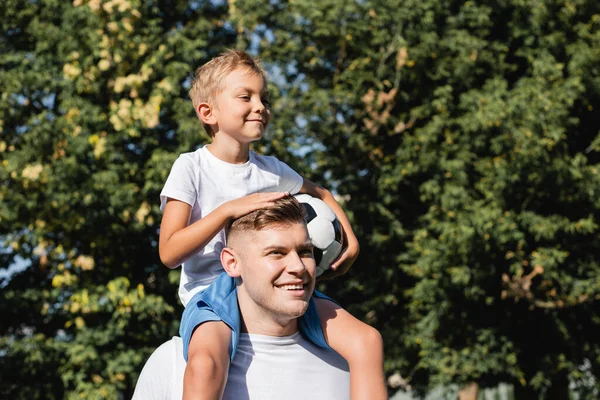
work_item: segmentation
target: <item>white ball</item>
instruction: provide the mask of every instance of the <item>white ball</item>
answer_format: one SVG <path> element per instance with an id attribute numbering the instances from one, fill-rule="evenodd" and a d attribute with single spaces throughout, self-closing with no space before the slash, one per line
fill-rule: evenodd
<path id="1" fill-rule="evenodd" d="M 320 276 L 324 272 L 329 269 L 331 264 L 341 252 L 343 243 L 343 234 L 341 226 L 334 212 L 326 203 L 319 199 L 306 194 L 299 194 L 294 197 L 305 207 L 307 218 L 307 228 L 312 243 L 314 247 L 315 259 L 317 266 L 316 276 Z"/>

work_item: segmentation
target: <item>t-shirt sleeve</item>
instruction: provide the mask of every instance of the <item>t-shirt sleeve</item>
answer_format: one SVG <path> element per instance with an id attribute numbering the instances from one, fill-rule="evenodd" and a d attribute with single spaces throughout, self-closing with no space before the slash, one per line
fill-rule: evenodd
<path id="1" fill-rule="evenodd" d="M 196 181 L 197 177 L 192 159 L 188 156 L 180 155 L 173 165 L 169 175 L 160 195 L 160 208 L 163 212 L 168 198 L 182 201 L 193 207 L 196 201 L 198 195 Z"/>
<path id="2" fill-rule="evenodd" d="M 285 163 L 281 161 L 277 160 L 278 164 L 278 168 L 280 180 L 278 190 L 282 192 L 288 192 L 291 194 L 295 194 L 299 192 L 303 184 L 303 177 Z"/>

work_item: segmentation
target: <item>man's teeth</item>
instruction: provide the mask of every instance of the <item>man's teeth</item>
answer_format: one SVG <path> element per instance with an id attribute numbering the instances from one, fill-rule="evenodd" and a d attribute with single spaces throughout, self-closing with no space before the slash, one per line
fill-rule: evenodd
<path id="1" fill-rule="evenodd" d="M 298 284 L 296 285 L 285 285 L 279 286 L 280 289 L 287 290 L 298 290 L 303 288 L 303 286 L 302 284 Z"/>

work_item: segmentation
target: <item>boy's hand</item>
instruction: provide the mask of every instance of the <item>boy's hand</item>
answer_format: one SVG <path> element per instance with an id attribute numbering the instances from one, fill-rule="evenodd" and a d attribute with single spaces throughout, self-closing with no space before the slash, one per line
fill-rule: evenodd
<path id="1" fill-rule="evenodd" d="M 221 204 L 229 218 L 236 219 L 257 210 L 271 205 L 275 201 L 290 194 L 286 192 L 261 192 L 248 195 L 244 197 Z"/>
<path id="2" fill-rule="evenodd" d="M 347 244 L 338 257 L 331 265 L 330 269 L 323 273 L 317 280 L 319 281 L 326 280 L 345 274 L 350 268 L 358 256 L 359 252 L 359 244 L 354 234 L 351 234 L 349 238 L 344 230 L 344 240 Z"/>

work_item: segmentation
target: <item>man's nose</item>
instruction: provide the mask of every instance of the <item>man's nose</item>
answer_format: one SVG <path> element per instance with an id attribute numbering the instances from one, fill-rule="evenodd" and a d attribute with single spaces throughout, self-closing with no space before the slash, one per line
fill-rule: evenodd
<path id="1" fill-rule="evenodd" d="M 303 260 L 298 253 L 293 252 L 289 254 L 289 256 L 287 264 L 287 271 L 291 273 L 301 273 L 305 271 L 306 267 Z"/>

